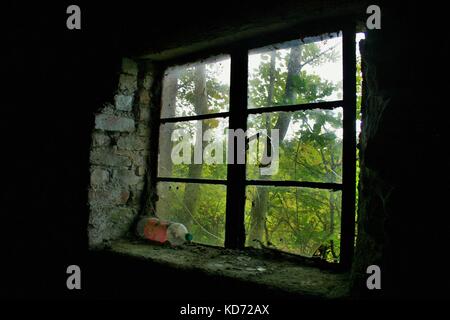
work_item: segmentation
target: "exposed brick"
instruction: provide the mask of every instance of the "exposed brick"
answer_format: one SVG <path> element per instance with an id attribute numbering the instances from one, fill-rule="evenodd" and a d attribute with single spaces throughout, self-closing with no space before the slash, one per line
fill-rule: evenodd
<path id="1" fill-rule="evenodd" d="M 147 160 L 147 156 L 143 155 L 142 154 L 143 151 L 138 152 L 134 151 L 118 149 L 118 150 L 115 151 L 116 154 L 121 156 L 125 156 L 131 159 L 131 163 L 136 166 L 144 166 Z"/>
<path id="2" fill-rule="evenodd" d="M 146 168 L 142 166 L 138 166 L 138 168 L 137 166 L 135 170 L 136 174 L 136 175 L 141 176 L 143 176 L 145 174 Z"/>
<path id="3" fill-rule="evenodd" d="M 135 130 L 135 121 L 132 119 L 126 117 L 114 116 L 115 115 L 98 114 L 95 119 L 95 128 L 108 131 L 131 132 Z"/>
<path id="4" fill-rule="evenodd" d="M 120 155 L 112 152 L 112 149 L 93 149 L 90 155 L 90 159 L 93 164 L 109 166 L 122 167 L 126 167 L 131 165 L 131 161 L 130 158 L 123 155 Z"/>
<path id="5" fill-rule="evenodd" d="M 131 192 L 131 194 L 129 204 L 136 207 L 136 208 L 140 208 L 139 207 L 141 200 L 142 192 L 141 190 L 133 189 Z"/>
<path id="6" fill-rule="evenodd" d="M 127 58 L 123 58 L 122 61 L 122 72 L 127 74 L 134 75 L 136 76 L 138 73 L 138 66 L 136 62 L 131 59 Z"/>
<path id="7" fill-rule="evenodd" d="M 113 176 L 114 182 L 115 182 L 122 186 L 128 186 L 137 184 L 138 182 L 142 180 L 142 178 L 135 175 L 134 171 L 133 170 L 121 169 L 115 169 L 113 172 Z"/>
<path id="8" fill-rule="evenodd" d="M 99 185 L 103 185 L 107 183 L 109 179 L 109 172 L 106 170 L 98 168 L 95 169 L 91 171 L 91 184 L 94 185 L 98 186 Z"/>
<path id="9" fill-rule="evenodd" d="M 137 81 L 136 76 L 132 75 L 125 74 L 121 74 L 119 80 L 119 89 L 122 93 L 131 95 L 132 94 L 137 90 Z"/>
<path id="10" fill-rule="evenodd" d="M 139 93 L 139 104 L 142 105 L 146 106 L 149 105 L 150 102 L 150 98 L 149 91 L 145 89 L 141 89 Z"/>
<path id="11" fill-rule="evenodd" d="M 88 230 L 89 234 L 89 245 L 92 247 L 102 247 L 109 242 L 107 241 L 118 239 L 124 236 L 129 232 L 137 211 L 130 208 L 110 206 L 104 207 L 97 207 L 92 209 L 90 217 Z"/>
<path id="12" fill-rule="evenodd" d="M 137 130 L 137 134 L 142 137 L 148 138 L 150 135 L 150 129 L 148 124 L 146 123 L 139 123 L 138 126 Z"/>
<path id="13" fill-rule="evenodd" d="M 140 108 L 139 120 L 145 122 L 147 122 L 150 118 L 150 111 L 148 107 L 146 108 Z"/>
<path id="14" fill-rule="evenodd" d="M 131 135 L 127 136 L 124 136 L 119 138 L 117 142 L 118 149 L 119 148 L 125 150 L 141 150 L 145 149 L 147 141 L 143 138 L 139 136 Z"/>
<path id="15" fill-rule="evenodd" d="M 148 90 L 149 89 L 150 89 L 154 81 L 154 78 L 152 74 L 147 74 L 144 78 L 143 83 L 143 87 Z"/>
<path id="16" fill-rule="evenodd" d="M 114 104 L 108 104 L 103 107 L 101 114 L 96 115 L 91 154 L 91 187 L 89 191 L 90 218 L 88 230 L 89 234 L 89 243 L 91 247 L 101 247 L 107 245 L 109 241 L 123 237 L 130 231 L 135 215 L 140 209 L 142 193 L 145 185 L 144 180 L 147 164 L 150 130 L 149 126 L 151 95 L 150 89 L 155 79 L 149 74 L 144 78 L 139 80 L 139 86 L 144 87 L 138 92 L 138 64 L 131 59 L 124 58 L 122 62 L 122 67 L 116 93 L 114 97 Z"/>
<path id="17" fill-rule="evenodd" d="M 126 111 L 130 111 L 132 110 L 133 100 L 133 96 L 131 95 L 126 95 L 118 94 L 114 96 L 115 102 L 115 106 L 117 110 Z"/>
<path id="18" fill-rule="evenodd" d="M 91 189 L 89 192 L 89 202 L 91 206 L 100 206 L 117 205 L 121 205 L 126 204 L 129 198 L 130 194 L 129 190 L 97 190 Z"/>
<path id="19" fill-rule="evenodd" d="M 104 133 L 99 132 L 95 132 L 92 137 L 93 145 L 94 147 L 107 146 L 110 144 L 111 140 L 109 136 Z"/>

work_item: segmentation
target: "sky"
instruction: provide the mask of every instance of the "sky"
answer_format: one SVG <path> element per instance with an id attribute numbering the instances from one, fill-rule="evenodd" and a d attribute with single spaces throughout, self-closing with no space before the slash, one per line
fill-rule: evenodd
<path id="1" fill-rule="evenodd" d="M 334 46 L 339 58 L 334 62 L 326 62 L 314 67 L 306 65 L 304 70 L 310 73 L 319 75 L 322 79 L 330 81 L 336 84 L 341 81 L 343 76 L 342 63 L 342 37 L 337 37 L 318 42 L 321 50 L 326 50 Z M 225 84 L 229 84 L 230 74 L 230 58 L 216 63 L 221 64 L 222 72 L 219 73 L 217 80 Z M 253 70 L 257 69 L 260 63 L 262 62 L 260 53 L 252 54 L 250 51 L 249 60 L 249 73 L 250 75 L 254 74 Z M 330 101 L 343 98 L 342 97 L 339 92 L 336 92 L 326 100 Z M 356 43 L 365 38 L 364 33 L 356 33 Z M 361 56 L 357 45 L 356 56 Z M 278 49 L 283 52 L 287 52 L 288 49 Z"/>
<path id="2" fill-rule="evenodd" d="M 327 50 L 334 47 L 338 57 L 335 61 L 328 61 L 316 66 L 306 65 L 303 69 L 309 73 L 319 75 L 323 80 L 327 80 L 335 84 L 341 83 L 343 77 L 342 54 L 342 37 L 336 37 L 317 42 L 322 51 Z M 219 81 L 223 84 L 229 84 L 230 80 L 230 59 L 224 59 L 223 56 L 217 58 L 216 62 L 209 62 L 211 67 L 213 63 L 219 72 L 217 72 L 217 81 Z M 259 76 L 255 72 L 258 68 L 259 64 L 263 63 L 261 49 L 260 49 L 255 53 L 249 52 L 249 77 Z M 327 101 L 339 100 L 342 99 L 342 88 L 340 88 L 324 99 Z M 291 124 L 287 134 L 286 139 L 294 137 L 296 126 Z M 342 138 L 342 129 L 334 129 L 330 127 L 327 129 L 334 131 L 338 138 Z M 364 33 L 358 33 L 356 36 L 356 41 L 357 43 L 365 37 Z M 276 50 L 273 48 L 278 48 L 284 44 L 275 44 L 275 45 L 267 47 L 267 50 Z M 220 121 L 219 129 L 227 126 L 227 122 Z M 289 49 L 278 49 L 282 55 L 288 53 Z M 357 134 L 359 134 L 360 128 L 360 121 L 356 122 Z M 360 55 L 358 44 L 356 47 L 356 54 L 358 58 Z M 185 65 L 174 68 L 185 68 L 188 66 Z M 341 108 L 335 110 L 335 112 L 342 112 Z M 283 68 L 278 61 L 277 67 Z"/>

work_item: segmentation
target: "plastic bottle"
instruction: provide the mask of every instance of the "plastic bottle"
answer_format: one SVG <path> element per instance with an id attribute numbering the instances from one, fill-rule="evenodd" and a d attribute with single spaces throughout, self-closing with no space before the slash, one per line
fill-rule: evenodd
<path id="1" fill-rule="evenodd" d="M 164 221 L 159 219 L 155 217 L 144 217 L 137 223 L 137 232 L 140 237 L 153 241 L 161 243 L 169 242 L 172 246 L 178 246 L 183 244 L 192 240 L 192 235 L 188 231 L 186 227 L 182 224 L 168 221 Z"/>

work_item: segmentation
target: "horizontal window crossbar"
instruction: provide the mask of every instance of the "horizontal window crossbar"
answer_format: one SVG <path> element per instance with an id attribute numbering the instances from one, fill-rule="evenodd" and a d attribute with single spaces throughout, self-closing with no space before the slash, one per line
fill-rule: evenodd
<path id="1" fill-rule="evenodd" d="M 259 180 L 247 180 L 246 183 L 247 185 L 266 186 L 295 187 L 315 188 L 320 189 L 329 189 L 337 191 L 338 190 L 342 190 L 343 188 L 342 184 L 334 183 L 311 182 L 303 181 L 293 181 Z"/>
<path id="2" fill-rule="evenodd" d="M 339 101 L 321 102 L 303 104 L 289 105 L 272 106 L 268 107 L 253 108 L 247 110 L 248 114 L 256 114 L 272 112 L 289 112 L 309 110 L 318 109 L 331 110 L 343 106 L 343 100 L 337 100 Z"/>
<path id="3" fill-rule="evenodd" d="M 316 188 L 319 189 L 340 190 L 344 189 L 343 188 L 342 184 L 336 183 L 309 182 L 307 181 L 289 181 L 267 180 L 246 180 L 246 185 L 267 186 L 294 187 Z M 221 185 L 227 185 L 227 180 L 211 179 L 180 178 L 176 177 L 158 177 L 156 181 L 161 182 L 188 183 L 210 184 Z"/>
<path id="4" fill-rule="evenodd" d="M 189 121 L 202 120 L 214 118 L 224 118 L 229 116 L 229 112 L 222 112 L 218 113 L 214 113 L 198 115 L 180 117 L 168 118 L 163 118 L 160 120 L 161 124 L 168 123 L 182 122 Z"/>
<path id="5" fill-rule="evenodd" d="M 157 180 L 159 182 L 164 182 L 185 183 L 191 183 L 208 184 L 212 184 L 227 185 L 227 180 L 209 179 L 201 179 L 187 178 L 167 177 L 158 177 Z"/>

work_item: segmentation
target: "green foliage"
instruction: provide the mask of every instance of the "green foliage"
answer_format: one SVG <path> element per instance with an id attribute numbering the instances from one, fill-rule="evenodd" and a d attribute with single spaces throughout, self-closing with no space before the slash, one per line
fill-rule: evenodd
<path id="1" fill-rule="evenodd" d="M 193 241 L 199 243 L 211 245 L 222 246 L 224 241 L 225 221 L 226 191 L 226 187 L 219 185 L 201 185 L 199 189 L 199 196 L 197 203 L 196 210 L 190 212 L 187 208 L 184 199 L 186 188 L 189 184 L 160 182 L 158 185 L 158 190 L 159 198 L 157 210 L 160 218 L 165 220 L 181 222 L 189 226 L 190 232 L 194 237 Z"/>
<path id="2" fill-rule="evenodd" d="M 250 233 L 256 203 L 262 199 L 267 202 L 263 214 L 264 218 L 263 243 L 277 249 L 302 255 L 310 256 L 317 252 L 319 248 L 325 248 L 320 254 L 322 258 L 331 261 L 337 261 L 339 256 L 341 205 L 341 192 L 308 188 L 256 187 L 250 185 L 247 189 L 245 223 L 247 234 Z M 342 108 L 334 110 L 313 110 L 290 113 L 287 132 L 280 143 L 280 154 L 279 171 L 273 176 L 260 176 L 259 164 L 247 165 L 247 178 L 342 183 Z M 301 46 L 300 72 L 294 75 L 289 69 L 290 49 L 283 49 L 272 52 L 259 54 L 259 62 L 256 69 L 250 71 L 248 91 L 249 106 L 254 108 L 290 104 L 298 104 L 323 101 L 339 90 L 342 83 L 332 83 L 309 71 L 307 66 L 319 66 L 324 63 L 336 60 L 340 57 L 336 48 L 325 49 L 321 44 L 314 43 Z M 160 190 L 160 209 L 170 219 L 186 220 L 193 219 L 191 229 L 195 241 L 208 244 L 223 245 L 224 234 L 226 187 L 212 185 L 202 185 L 194 212 L 187 212 L 183 200 L 183 196 L 186 184 L 178 184 L 177 188 L 169 190 Z M 227 111 L 229 100 L 228 94 L 229 86 L 218 81 L 219 68 L 212 63 L 206 67 L 206 86 L 209 112 Z M 182 115 L 190 115 L 195 114 L 194 78 L 196 70 L 192 66 L 181 73 L 178 80 L 177 105 L 181 107 Z M 250 116 L 248 120 L 248 128 L 255 131 L 263 129 L 269 130 L 276 128 L 281 113 L 267 113 Z M 226 165 L 204 165 L 202 169 L 202 177 L 226 179 Z M 173 169 L 173 176 L 187 177 L 190 165 L 175 165 Z M 289 98 L 286 93 L 286 84 L 290 76 L 294 89 Z M 262 142 L 255 141 L 260 152 L 265 149 Z M 193 123 L 184 123 L 185 128 L 192 131 Z M 361 79 L 358 73 L 357 84 L 361 87 Z M 171 193 L 177 193 L 174 197 L 164 196 Z"/>

